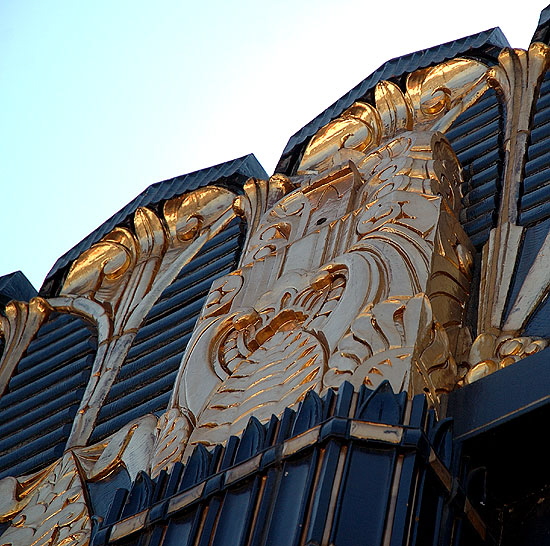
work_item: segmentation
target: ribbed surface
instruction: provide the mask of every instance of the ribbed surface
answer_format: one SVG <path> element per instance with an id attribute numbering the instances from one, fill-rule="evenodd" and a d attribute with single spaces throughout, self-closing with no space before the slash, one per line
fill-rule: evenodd
<path id="1" fill-rule="evenodd" d="M 375 391 L 362 387 L 356 394 L 349 383 L 343 383 L 336 394 L 330 390 L 322 399 L 311 390 L 295 412 L 288 408 L 278 420 L 274 415 L 265 425 L 252 417 L 241 437 L 231 436 L 223 447 L 219 445 L 210 450 L 199 444 L 185 464 L 177 462 L 166 475 L 162 473 L 153 481 L 144 472 L 138 476 L 128 492 L 114 496 L 108 512 L 101 515 L 93 545 L 142 546 L 286 546 L 331 544 L 340 546 L 379 545 L 391 534 L 392 545 L 420 546 L 452 543 L 440 540 L 446 528 L 456 529 L 456 522 L 464 521 L 463 504 L 449 502 L 458 492 L 475 511 L 461 478 L 449 472 L 453 455 L 452 430 L 449 422 L 436 423 L 432 415 L 426 418 L 427 409 L 424 397 L 415 396 L 403 430 L 406 393 L 394 394 L 386 382 Z M 364 431 L 383 430 L 389 441 Z M 464 540 L 459 544 L 480 545 L 475 535 L 473 540 Z M 449 511 L 449 517 L 441 517 L 442 506 Z M 116 522 L 125 519 L 123 534 Z"/>
<path id="2" fill-rule="evenodd" d="M 132 214 L 140 207 L 149 206 L 207 185 L 213 183 L 224 185 L 235 190 L 241 187 L 249 177 L 268 178 L 267 174 L 254 155 L 250 154 L 240 158 L 164 181 L 153 184 L 74 247 L 58 259 L 47 276 L 44 285 L 61 269 L 75 259 L 84 251 Z"/>
<path id="3" fill-rule="evenodd" d="M 532 42 L 542 42 L 548 44 L 550 35 L 550 27 L 549 23 L 550 19 L 550 6 L 548 6 L 542 10 L 538 23 L 537 28 L 532 38 Z"/>
<path id="4" fill-rule="evenodd" d="M 524 284 L 528 273 L 538 255 L 550 228 L 550 218 L 544 221 L 529 227 L 525 230 L 519 258 L 517 264 L 510 293 L 508 298 L 505 318 L 509 315 L 520 290 Z M 526 325 L 525 330 L 521 335 L 532 336 L 539 336 L 545 338 L 550 338 L 550 323 L 548 319 L 550 315 L 550 298 L 546 298 L 539 305 Z"/>
<path id="5" fill-rule="evenodd" d="M 398 77 L 404 74 L 462 55 L 466 55 L 484 57 L 485 63 L 491 58 L 496 58 L 501 48 L 510 46 L 498 27 L 483 32 L 390 60 L 361 82 L 291 137 L 276 168 L 276 172 L 291 174 L 298 158 L 295 152 L 299 148 L 322 127 L 339 115 L 356 101 L 360 99 L 380 81 Z"/>
<path id="6" fill-rule="evenodd" d="M 83 319 L 67 315 L 55 314 L 41 328 L 18 365 L 9 383 L 8 389 L 0 401 L 0 478 L 6 475 L 22 475 L 41 468 L 57 459 L 62 453 L 86 384 L 88 380 L 96 347 L 96 342 Z"/>
<path id="7" fill-rule="evenodd" d="M 136 337 L 125 362 L 100 412 L 96 428 L 91 439 L 92 444 L 113 433 L 130 421 L 148 413 L 163 411 L 167 406 L 177 372 L 188 341 L 209 289 L 214 279 L 236 269 L 239 251 L 240 221 L 235 220 L 228 228 L 210 241 L 202 250 L 180 273 L 176 279 L 164 292 L 146 318 Z"/>
<path id="8" fill-rule="evenodd" d="M 461 213 L 461 223 L 475 246 L 481 245 L 487 240 L 489 232 L 495 221 L 498 210 L 501 170 L 502 172 L 501 141 L 502 117 L 500 104 L 494 90 L 488 90 L 481 99 L 458 118 L 446 134 L 463 167 L 464 183 L 462 190 L 463 194 L 463 209 Z"/>
<path id="9" fill-rule="evenodd" d="M 535 106 L 535 111 L 531 128 L 530 143 L 528 150 L 525 168 L 525 174 L 521 190 L 519 220 L 521 225 L 530 225 L 550 217 L 550 72 L 547 72 L 541 87 L 539 97 Z"/>

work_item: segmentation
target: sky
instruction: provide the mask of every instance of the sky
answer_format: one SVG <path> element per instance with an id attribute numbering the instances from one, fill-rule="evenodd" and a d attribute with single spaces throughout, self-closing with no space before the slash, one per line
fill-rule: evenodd
<path id="1" fill-rule="evenodd" d="M 497 26 L 501 28 L 513 47 L 527 48 L 541 12 L 550 0 L 502 3 L 482 0 L 441 3 L 423 0 L 390 2 L 303 0 L 212 0 L 205 2 L 185 0 L 0 0 L 0 231 L 0 276 L 21 269 L 37 289 L 57 259 L 151 184 L 253 152 L 271 175 L 289 137 L 387 60 Z"/>

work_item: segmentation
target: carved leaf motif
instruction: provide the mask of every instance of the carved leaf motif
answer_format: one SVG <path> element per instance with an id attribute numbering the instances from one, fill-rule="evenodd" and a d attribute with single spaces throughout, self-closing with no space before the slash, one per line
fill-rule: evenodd
<path id="1" fill-rule="evenodd" d="M 157 437 L 153 451 L 154 455 L 150 464 L 150 471 L 151 477 L 155 478 L 163 469 L 169 470 L 173 464 L 181 458 L 181 454 L 187 442 L 192 429 L 192 426 L 188 417 L 182 414 L 180 410 L 176 408 L 171 408 L 160 417 L 157 427 Z"/>
<path id="2" fill-rule="evenodd" d="M 107 320 L 108 326 L 103 325 L 99 330 L 98 349 L 93 366 L 92 375 L 84 395 L 67 444 L 72 447 L 85 444 L 91 433 L 98 413 L 130 348 L 139 326 L 164 289 L 172 282 L 182 268 L 202 247 L 209 239 L 225 228 L 235 215 L 233 210 L 234 194 L 222 188 L 207 187 L 167 201 L 164 205 L 164 218 L 167 228 L 154 212 L 146 208 L 138 208 L 134 216 L 134 234 L 128 228 L 116 228 L 74 262 L 61 292 L 61 296 L 69 312 L 82 313 L 82 306 L 71 308 L 82 297 L 99 304 L 101 308 L 91 306 L 86 311 L 99 326 Z"/>
<path id="3" fill-rule="evenodd" d="M 38 297 L 30 299 L 30 303 L 15 301 L 8 303 L 5 309 L 5 316 L 0 315 L 0 334 L 5 338 L 5 347 L 0 359 L 0 395 L 4 392 L 15 368 L 40 327 L 48 317 L 51 308 L 46 300 Z"/>
<path id="4" fill-rule="evenodd" d="M 0 537 L 0 545 L 5 546 L 32 544 L 39 539 L 41 544 L 47 544 L 53 546 L 86 546 L 89 542 L 91 528 L 89 514 L 84 492 L 84 485 L 73 456 L 71 452 L 45 470 L 25 480 L 17 480 L 10 478 L 0 479 L 0 496 L 9 499 L 12 504 L 11 509 L 2 504 L 0 517 L 7 521 L 12 520 L 12 524 Z"/>
<path id="5" fill-rule="evenodd" d="M 67 451 L 63 457 L 45 469 L 30 476 L 18 478 L 8 477 L 0 480 L 0 522 L 11 522 L 11 526 L 0 536 L 0 546 L 39 544 L 54 546 L 83 546 L 89 543 L 91 530 L 90 513 L 86 498 L 86 481 L 97 481 L 103 479 L 116 469 L 125 466 L 134 481 L 141 468 L 147 468 L 152 451 L 153 435 L 157 420 L 153 415 L 147 415 L 124 427 L 117 433 L 96 445 Z"/>
<path id="6" fill-rule="evenodd" d="M 208 405 L 201 414 L 196 427 L 191 435 L 189 447 L 199 443 L 213 444 L 224 441 L 229 435 L 242 433 L 250 416 L 254 414 L 260 421 L 269 419 L 272 414 L 279 414 L 288 406 L 300 401 L 310 389 L 320 390 L 323 370 L 325 365 L 322 343 L 310 333 L 282 329 L 268 338 L 258 349 L 241 356 L 232 374 L 209 399 Z"/>

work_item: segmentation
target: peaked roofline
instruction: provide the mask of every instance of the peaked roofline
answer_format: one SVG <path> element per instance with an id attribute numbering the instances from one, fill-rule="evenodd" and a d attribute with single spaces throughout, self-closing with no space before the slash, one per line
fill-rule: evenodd
<path id="1" fill-rule="evenodd" d="M 355 102 L 363 97 L 381 81 L 399 77 L 419 69 L 443 62 L 461 55 L 465 55 L 483 60 L 496 62 L 501 49 L 510 45 L 500 28 L 496 27 L 485 31 L 426 49 L 391 59 L 383 64 L 369 76 L 363 80 L 292 136 L 289 140 L 277 165 L 275 172 L 292 175 L 296 167 L 308 141 L 319 129 L 338 116 Z"/>
<path id="2" fill-rule="evenodd" d="M 265 170 L 253 154 L 248 155 L 209 167 L 152 184 L 131 201 L 58 259 L 47 275 L 40 291 L 41 296 L 53 296 L 59 284 L 60 278 L 64 276 L 65 271 L 73 260 L 108 233 L 116 226 L 121 224 L 140 207 L 151 206 L 200 187 L 218 183 L 238 192 L 249 177 L 267 178 L 268 176 Z"/>

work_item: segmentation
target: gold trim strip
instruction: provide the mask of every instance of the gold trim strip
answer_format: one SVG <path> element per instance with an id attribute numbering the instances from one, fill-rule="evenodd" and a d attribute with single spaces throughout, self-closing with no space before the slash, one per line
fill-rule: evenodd
<path id="1" fill-rule="evenodd" d="M 296 453 L 305 448 L 313 445 L 318 441 L 321 425 L 318 426 L 284 442 L 282 450 L 282 457 L 285 458 Z"/>
<path id="2" fill-rule="evenodd" d="M 264 453 L 260 453 L 252 458 L 227 471 L 226 474 L 225 485 L 230 485 L 239 480 L 251 474 L 259 469 L 260 464 L 263 454 Z"/>
<path id="3" fill-rule="evenodd" d="M 109 538 L 109 542 L 113 542 L 129 535 L 143 528 L 145 525 L 149 511 L 148 509 L 114 524 Z"/>
<path id="4" fill-rule="evenodd" d="M 402 427 L 391 426 L 375 423 L 359 421 L 351 421 L 350 426 L 350 436 L 354 438 L 365 440 L 374 440 L 394 444 L 398 444 L 402 441 L 403 431 Z"/>
<path id="5" fill-rule="evenodd" d="M 175 512 L 178 511 L 187 506 L 201 497 L 203 493 L 205 487 L 206 481 L 203 482 L 184 492 L 170 499 L 169 504 L 167 510 L 167 515 L 170 515 Z"/>

